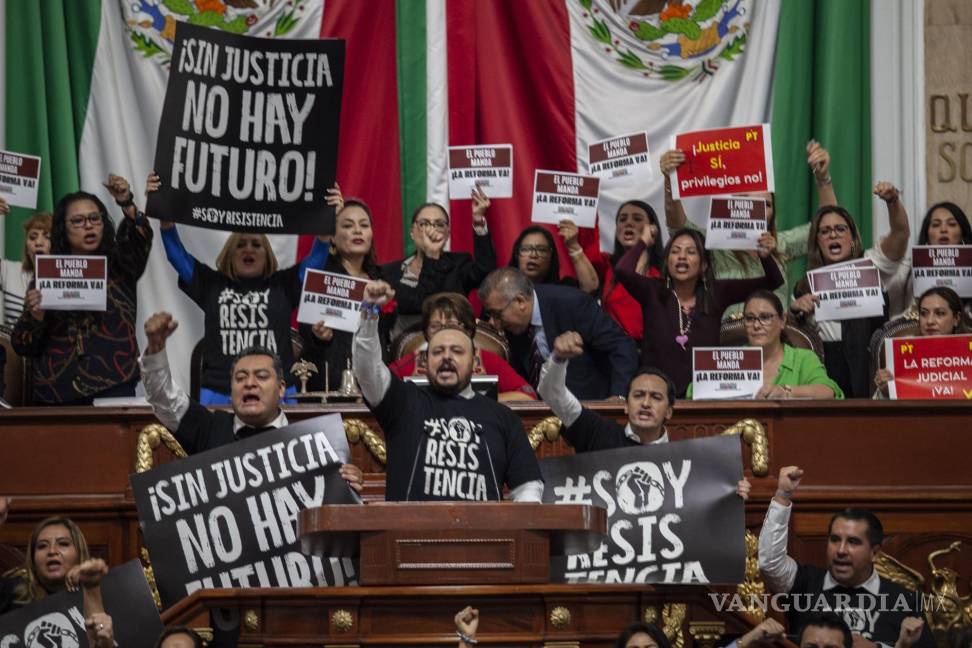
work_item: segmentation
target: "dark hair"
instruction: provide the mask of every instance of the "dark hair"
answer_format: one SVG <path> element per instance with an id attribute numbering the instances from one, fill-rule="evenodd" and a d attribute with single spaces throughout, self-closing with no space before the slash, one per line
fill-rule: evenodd
<path id="1" fill-rule="evenodd" d="M 620 205 L 616 213 L 615 220 L 616 226 L 622 211 L 627 205 L 632 205 L 642 210 L 647 214 L 649 223 L 654 225 L 658 228 L 659 234 L 655 238 L 654 244 L 648 250 L 648 257 L 649 267 L 654 267 L 660 271 L 663 263 L 663 249 L 661 233 L 661 229 L 656 212 L 648 203 L 640 200 L 628 200 Z M 612 266 L 616 265 L 620 258 L 625 254 L 626 250 L 617 239 L 617 233 L 616 231 L 614 246 L 610 261 Z"/>
<path id="2" fill-rule="evenodd" d="M 714 308 L 714 299 L 712 292 L 715 281 L 714 270 L 710 254 L 705 247 L 704 234 L 696 230 L 688 228 L 681 228 L 673 233 L 663 251 L 662 280 L 669 293 L 674 294 L 671 284 L 671 278 L 668 267 L 668 259 L 671 253 L 671 249 L 675 241 L 683 236 L 687 236 L 692 239 L 699 251 L 701 266 L 701 273 L 695 289 L 696 299 L 696 312 L 700 314 L 710 314 Z"/>
<path id="3" fill-rule="evenodd" d="M 952 628 L 948 633 L 950 640 L 949 644 L 951 648 L 972 648 L 972 626 Z"/>
<path id="4" fill-rule="evenodd" d="M 817 627 L 842 631 L 843 636 L 843 642 L 844 648 L 851 648 L 853 643 L 853 637 L 850 629 L 846 622 L 838 615 L 832 612 L 816 613 L 808 617 L 800 629 L 797 645 L 802 645 L 803 637 L 808 627 Z"/>
<path id="5" fill-rule="evenodd" d="M 827 265 L 824 261 L 820 247 L 817 241 L 820 222 L 826 214 L 835 214 L 843 218 L 850 229 L 852 241 L 851 259 L 856 259 L 862 257 L 864 251 L 858 227 L 849 211 L 843 207 L 836 205 L 826 205 L 819 208 L 812 218 L 808 235 L 807 268 L 813 270 Z"/>
<path id="6" fill-rule="evenodd" d="M 671 644 L 668 638 L 661 629 L 654 625 L 642 622 L 637 622 L 630 625 L 619 634 L 615 642 L 615 648 L 624 648 L 630 639 L 635 635 L 641 633 L 646 634 L 654 640 L 659 648 L 671 648 Z"/>
<path id="7" fill-rule="evenodd" d="M 534 225 L 528 227 L 521 231 L 513 245 L 510 260 L 508 264 L 509 267 L 519 268 L 519 254 L 521 245 L 524 238 L 531 234 L 539 234 L 543 235 L 551 249 L 550 263 L 547 275 L 540 283 L 556 283 L 560 281 L 560 272 L 559 255 L 553 235 L 546 228 Z"/>
<path id="8" fill-rule="evenodd" d="M 443 214 L 448 224 L 450 220 L 448 212 L 444 206 L 435 202 L 426 202 L 416 207 L 412 214 L 410 223 L 414 225 L 418 215 L 422 210 L 428 207 L 436 208 Z"/>
<path id="9" fill-rule="evenodd" d="M 98 210 L 101 215 L 103 226 L 101 243 L 98 248 L 92 254 L 106 255 L 113 250 L 115 242 L 115 229 L 113 221 L 108 215 L 106 206 L 96 195 L 81 191 L 65 194 L 57 204 L 54 211 L 51 229 L 51 254 L 71 254 L 72 250 L 67 238 L 67 229 L 66 216 L 68 208 L 74 203 L 83 200 L 89 200 L 96 204 Z"/>
<path id="10" fill-rule="evenodd" d="M 515 267 L 503 267 L 490 272 L 480 285 L 478 295 L 480 302 L 484 304 L 493 292 L 498 292 L 505 300 L 512 300 L 518 295 L 531 296 L 533 292 L 533 285 L 527 276 Z"/>
<path id="11" fill-rule="evenodd" d="M 472 308 L 468 300 L 458 293 L 442 292 L 428 296 L 422 303 L 421 324 L 423 333 L 428 341 L 428 329 L 431 317 L 435 312 L 440 312 L 447 317 L 451 316 L 459 320 L 459 326 L 471 335 L 475 335 L 476 329 L 476 319 Z"/>
<path id="12" fill-rule="evenodd" d="M 776 313 L 782 320 L 786 317 L 782 302 L 774 292 L 765 289 L 761 289 L 753 292 L 748 296 L 743 305 L 743 311 L 745 311 L 745 307 L 753 300 L 759 299 L 769 302 Z M 785 325 L 781 331 L 780 337 L 782 344 L 789 344 L 789 340 L 786 333 Z"/>
<path id="13" fill-rule="evenodd" d="M 961 244 L 972 244 L 972 228 L 966 215 L 962 209 L 954 203 L 948 201 L 944 201 L 932 205 L 928 209 L 920 227 L 918 241 L 918 245 L 928 245 L 928 230 L 931 220 L 933 212 L 939 209 L 945 209 L 950 212 L 959 224 L 961 232 Z"/>
<path id="14" fill-rule="evenodd" d="M 203 643 L 199 634 L 194 629 L 181 625 L 179 626 L 173 626 L 165 629 L 159 637 L 155 644 L 155 648 L 160 648 L 165 639 L 171 636 L 182 634 L 187 635 L 192 641 L 195 648 L 203 648 Z"/>
<path id="15" fill-rule="evenodd" d="M 285 381 L 286 377 L 280 356 L 278 354 L 266 347 L 255 345 L 246 348 L 234 357 L 231 367 L 231 376 L 235 371 L 236 365 L 242 358 L 253 356 L 266 356 L 271 358 L 275 372 L 279 381 Z"/>
<path id="16" fill-rule="evenodd" d="M 656 376 L 660 378 L 666 383 L 667 399 L 670 406 L 674 405 L 676 400 L 676 386 L 669 376 L 659 369 L 652 367 L 642 367 L 633 375 L 628 384 L 626 394 L 630 394 L 630 392 L 636 379 L 642 376 Z"/>
<path id="17" fill-rule="evenodd" d="M 475 338 L 475 331 L 470 332 L 469 330 L 462 326 L 456 325 L 446 325 L 434 333 L 432 337 L 436 334 L 438 334 L 444 331 L 457 331 L 463 333 L 469 340 L 474 353 L 476 349 Z M 431 343 L 431 337 L 427 340 Z"/>
<path id="18" fill-rule="evenodd" d="M 952 313 L 958 317 L 958 322 L 956 328 L 952 333 L 961 333 L 966 332 L 968 327 L 962 301 L 956 292 L 951 288 L 944 286 L 935 286 L 925 291 L 916 301 L 916 306 L 920 315 L 921 304 L 928 296 L 937 296 L 943 299 L 947 304 Z"/>
<path id="19" fill-rule="evenodd" d="M 828 534 L 832 528 L 834 523 L 838 519 L 844 519 L 854 521 L 862 521 L 866 522 L 868 527 L 866 535 L 868 541 L 872 548 L 882 544 L 884 537 L 883 525 L 875 514 L 866 509 L 849 507 L 838 512 L 832 517 L 828 526 Z"/>
<path id="20" fill-rule="evenodd" d="M 365 257 L 362 268 L 367 273 L 369 277 L 375 278 L 379 276 L 380 270 L 377 260 L 374 243 L 374 234 L 373 232 L 371 245 L 369 250 Z M 361 209 L 365 212 L 374 232 L 374 221 L 372 213 L 369 206 L 362 200 L 354 198 L 346 199 L 342 207 L 337 213 L 335 218 L 348 208 L 353 207 L 357 207 Z M 340 261 L 340 253 L 332 243 L 328 260 L 334 259 Z M 343 265 L 341 271 L 343 272 Z"/>

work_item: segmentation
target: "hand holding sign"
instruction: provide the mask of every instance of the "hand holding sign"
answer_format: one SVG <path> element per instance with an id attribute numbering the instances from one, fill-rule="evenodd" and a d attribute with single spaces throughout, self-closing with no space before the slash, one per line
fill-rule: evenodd
<path id="1" fill-rule="evenodd" d="M 85 626 L 89 648 L 114 648 L 115 644 L 113 630 L 113 625 L 111 616 L 103 612 L 97 612 L 85 619 Z"/>
<path id="2" fill-rule="evenodd" d="M 6 521 L 9 511 L 10 504 L 13 499 L 8 496 L 0 496 L 0 526 Z"/>
<path id="3" fill-rule="evenodd" d="M 564 219 L 558 222 L 558 235 L 563 239 L 565 246 L 570 253 L 581 249 L 578 241 L 579 229 L 575 223 L 569 219 Z"/>
<path id="4" fill-rule="evenodd" d="M 774 236 L 768 232 L 764 232 L 758 240 L 757 252 L 760 257 L 765 259 L 775 251 L 777 247 L 777 242 Z"/>
<path id="5" fill-rule="evenodd" d="M 888 395 L 890 381 L 893 380 L 893 375 L 891 371 L 885 368 L 876 370 L 874 381 L 878 390 L 885 395 Z"/>
<path id="6" fill-rule="evenodd" d="M 473 227 L 480 229 L 486 227 L 486 214 L 491 205 L 491 201 L 481 187 L 477 184 L 473 189 L 471 193 L 472 205 L 472 211 Z"/>
<path id="7" fill-rule="evenodd" d="M 333 338 L 333 330 L 327 326 L 323 320 L 315 323 L 312 328 L 312 332 L 317 339 L 323 342 L 330 342 Z"/>
<path id="8" fill-rule="evenodd" d="M 0 215 L 5 215 L 9 214 L 10 208 L 8 204 L 4 198 L 0 195 Z"/>
<path id="9" fill-rule="evenodd" d="M 667 178 L 670 173 L 678 168 L 686 159 L 685 154 L 680 150 L 675 149 L 664 152 L 660 159 L 660 168 L 664 176 Z"/>
<path id="10" fill-rule="evenodd" d="M 736 493 L 743 501 L 747 501 L 749 497 L 751 490 L 752 486 L 748 479 L 744 478 L 737 482 Z"/>
<path id="11" fill-rule="evenodd" d="M 790 309 L 792 312 L 799 316 L 810 315 L 815 311 L 816 305 L 820 302 L 819 298 L 811 293 L 807 293 L 791 302 Z"/>
<path id="12" fill-rule="evenodd" d="M 145 351 L 146 355 L 151 355 L 164 350 L 168 337 L 178 328 L 178 322 L 174 320 L 172 315 L 163 311 L 154 314 L 147 319 L 144 325 L 144 329 L 148 343 Z"/>
<path id="13" fill-rule="evenodd" d="M 583 340 L 579 333 L 573 331 L 569 331 L 562 334 L 555 339 L 553 347 L 553 352 L 557 360 L 560 361 L 578 357 L 583 354 Z"/>
<path id="14" fill-rule="evenodd" d="M 36 320 L 41 321 L 44 319 L 44 312 L 40 307 L 42 297 L 40 291 L 35 289 L 32 289 L 27 292 L 25 296 L 25 308 Z"/>
<path id="15" fill-rule="evenodd" d="M 363 489 L 363 473 L 360 468 L 353 464 L 343 464 L 338 471 L 340 475 L 356 493 L 361 493 Z"/>

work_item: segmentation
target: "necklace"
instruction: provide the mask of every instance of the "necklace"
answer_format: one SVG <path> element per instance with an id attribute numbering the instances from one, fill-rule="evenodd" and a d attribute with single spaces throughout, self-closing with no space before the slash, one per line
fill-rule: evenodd
<path id="1" fill-rule="evenodd" d="M 673 289 L 672 293 L 675 297 L 677 304 L 678 323 L 679 333 L 675 338 L 675 341 L 685 350 L 688 339 L 688 333 L 690 332 L 692 321 L 691 315 L 683 313 L 683 308 L 676 292 Z"/>

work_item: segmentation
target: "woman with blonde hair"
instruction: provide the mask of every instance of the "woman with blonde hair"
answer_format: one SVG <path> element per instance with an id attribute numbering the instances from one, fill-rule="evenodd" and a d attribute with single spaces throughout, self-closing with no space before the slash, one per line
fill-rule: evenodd
<path id="1" fill-rule="evenodd" d="M 21 260 L 4 259 L 0 268 L 0 282 L 3 292 L 1 321 L 4 325 L 12 328 L 19 318 L 23 310 L 25 295 L 34 276 L 34 258 L 36 254 L 49 254 L 53 214 L 41 212 L 33 215 L 23 223 L 24 243 Z M 9 213 L 9 207 L 2 197 L 0 197 L 0 216 Z"/>
<path id="2" fill-rule="evenodd" d="M 68 576 L 72 569 L 88 560 L 90 556 L 86 540 L 79 527 L 67 517 L 55 516 L 42 520 L 35 528 L 30 539 L 24 565 L 7 572 L 0 578 L 0 615 L 41 600 L 47 596 L 66 590 L 69 586 Z"/>
<path id="3" fill-rule="evenodd" d="M 298 265 L 281 270 L 266 235 L 236 232 L 230 235 L 216 259 L 216 270 L 200 262 L 184 248 L 173 221 L 160 220 L 161 237 L 167 257 L 179 276 L 179 287 L 204 311 L 203 369 L 199 399 L 203 405 L 230 404 L 230 372 L 234 357 L 252 345 L 264 347 L 280 355 L 287 376 L 288 392 L 295 391 L 289 371 L 295 360 L 291 342 L 291 314 L 298 304 L 306 268 L 322 269 L 327 261 L 329 240 L 322 235 L 316 239 L 310 252 Z M 336 184 L 327 194 L 326 202 L 339 208 L 344 202 Z M 147 192 L 160 188 L 160 178 L 153 173 L 147 179 Z"/>

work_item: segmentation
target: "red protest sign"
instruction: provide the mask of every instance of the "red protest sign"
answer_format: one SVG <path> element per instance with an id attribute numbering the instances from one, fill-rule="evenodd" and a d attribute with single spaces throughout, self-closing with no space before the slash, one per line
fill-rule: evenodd
<path id="1" fill-rule="evenodd" d="M 774 192 L 774 183 L 770 128 L 768 124 L 706 130 L 678 134 L 673 139 L 673 147 L 682 151 L 687 158 L 672 174 L 673 195 L 677 200 L 686 197 L 747 192 Z"/>
<path id="2" fill-rule="evenodd" d="M 885 339 L 886 365 L 894 377 L 888 385 L 891 399 L 972 399 L 972 335 L 940 336 Z"/>

